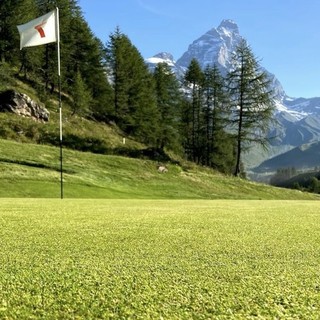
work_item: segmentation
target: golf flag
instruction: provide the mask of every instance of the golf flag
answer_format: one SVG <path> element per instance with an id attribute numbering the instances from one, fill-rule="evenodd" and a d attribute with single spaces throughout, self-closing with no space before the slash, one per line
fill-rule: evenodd
<path id="1" fill-rule="evenodd" d="M 27 47 L 42 45 L 53 42 L 57 42 L 58 81 L 59 89 L 59 101 L 60 135 L 60 171 L 61 199 L 63 199 L 63 163 L 62 140 L 62 112 L 61 89 L 61 84 L 60 61 L 60 42 L 59 19 L 59 11 L 58 6 L 56 9 L 42 16 L 28 22 L 22 25 L 18 25 L 17 27 L 20 34 L 20 49 Z"/>
<path id="2" fill-rule="evenodd" d="M 18 30 L 20 34 L 20 49 L 27 47 L 42 45 L 53 42 L 56 42 L 58 38 L 57 9 L 52 11 L 25 24 L 17 26 Z"/>

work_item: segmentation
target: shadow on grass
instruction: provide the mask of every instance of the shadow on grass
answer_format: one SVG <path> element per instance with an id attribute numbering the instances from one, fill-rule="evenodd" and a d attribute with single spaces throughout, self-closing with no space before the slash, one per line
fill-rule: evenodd
<path id="1" fill-rule="evenodd" d="M 17 160 L 3 159 L 0 158 L 0 162 L 14 164 L 16 164 L 30 167 L 39 168 L 53 170 L 59 172 L 60 172 L 60 167 L 58 168 L 54 166 L 47 165 L 40 163 L 33 162 L 21 160 Z M 64 169 L 62 170 L 64 173 L 71 174 L 75 174 L 76 172 L 76 171 L 68 169 Z"/>

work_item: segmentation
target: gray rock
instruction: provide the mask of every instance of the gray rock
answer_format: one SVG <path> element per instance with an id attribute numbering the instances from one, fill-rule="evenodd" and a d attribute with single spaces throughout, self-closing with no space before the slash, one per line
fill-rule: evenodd
<path id="1" fill-rule="evenodd" d="M 36 120 L 45 122 L 49 121 L 49 116 L 50 114 L 48 110 L 33 100 L 27 95 L 13 90 L 8 90 L 0 93 L 0 112 L 11 112 L 24 117 L 30 117 Z"/>

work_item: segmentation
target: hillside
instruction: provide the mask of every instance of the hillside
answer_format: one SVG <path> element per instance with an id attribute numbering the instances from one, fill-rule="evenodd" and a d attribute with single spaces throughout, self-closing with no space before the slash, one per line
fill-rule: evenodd
<path id="1" fill-rule="evenodd" d="M 65 198 L 121 198 L 168 199 L 318 199 L 314 195 L 291 190 L 281 189 L 222 175 L 209 169 L 200 167 L 187 163 L 180 165 L 167 163 L 168 173 L 159 173 L 157 169 L 157 162 L 145 159 L 136 159 L 112 155 L 103 155 L 64 149 L 64 192 Z M 22 143 L 0 139 L 0 178 L 1 184 L 0 197 L 11 197 L 60 198 L 59 148 L 50 146 Z"/>
<path id="2" fill-rule="evenodd" d="M 175 156 L 171 160 L 165 155 L 155 155 L 145 146 L 126 135 L 115 125 L 111 123 L 107 124 L 72 114 L 68 95 L 63 95 L 63 136 L 64 198 L 132 198 L 161 199 L 165 198 L 178 199 L 316 199 L 316 196 L 295 191 L 285 190 L 251 182 L 223 175 L 207 168 L 197 166 L 192 163 L 183 161 Z M 0 178 L 1 182 L 0 197 L 60 198 L 59 123 L 57 103 L 54 95 L 47 97 L 40 97 L 36 90 L 25 82 L 17 80 L 12 88 L 20 92 L 24 92 L 34 99 L 39 102 L 45 101 L 45 106 L 50 112 L 50 119 L 48 123 L 39 122 L 8 113 L 0 113 L 0 118 L 2 125 L 0 131 Z M 164 162 L 168 169 L 167 173 L 162 174 L 157 171 L 158 162 Z M 122 143 L 125 136 L 125 144 Z"/>
<path id="3" fill-rule="evenodd" d="M 319 165 L 320 145 L 319 141 L 311 143 L 302 145 L 282 154 L 267 160 L 262 163 L 257 167 L 253 171 L 257 173 L 273 173 L 277 171 L 277 169 L 294 167 L 298 170 L 304 170 L 317 167 Z"/>

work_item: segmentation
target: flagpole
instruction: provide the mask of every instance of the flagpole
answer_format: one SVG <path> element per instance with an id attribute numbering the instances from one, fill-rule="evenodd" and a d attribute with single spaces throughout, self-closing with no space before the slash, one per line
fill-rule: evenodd
<path id="1" fill-rule="evenodd" d="M 62 114 L 61 83 L 61 78 L 60 51 L 60 37 L 59 16 L 59 10 L 57 6 L 56 8 L 56 25 L 57 31 L 56 29 L 57 35 L 57 45 L 58 65 L 58 77 L 59 97 L 59 114 L 60 140 L 60 182 L 61 198 L 62 200 L 64 196 L 63 189 L 63 163 L 62 132 Z"/>

